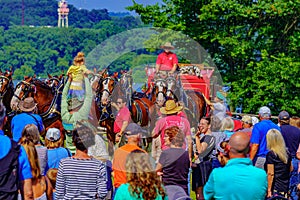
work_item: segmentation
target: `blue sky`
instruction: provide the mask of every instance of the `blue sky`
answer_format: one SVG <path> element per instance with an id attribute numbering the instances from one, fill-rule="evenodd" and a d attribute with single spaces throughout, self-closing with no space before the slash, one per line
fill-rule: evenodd
<path id="1" fill-rule="evenodd" d="M 108 9 L 109 12 L 129 12 L 124 8 L 131 5 L 133 5 L 132 0 L 68 0 L 68 4 L 72 4 L 78 8 L 89 9 L 89 10 L 94 8 L 95 9 L 100 9 L 104 8 Z M 134 0 L 138 3 L 146 5 L 149 5 L 162 2 L 162 0 Z"/>

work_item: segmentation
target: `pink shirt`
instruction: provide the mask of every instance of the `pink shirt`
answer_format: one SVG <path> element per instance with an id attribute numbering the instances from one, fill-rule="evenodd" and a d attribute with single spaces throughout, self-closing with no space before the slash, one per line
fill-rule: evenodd
<path id="1" fill-rule="evenodd" d="M 156 123 L 156 125 L 154 129 L 154 133 L 155 135 L 159 135 L 160 133 L 161 141 L 161 146 L 163 150 L 167 149 L 169 147 L 165 145 L 164 136 L 165 135 L 164 130 L 167 128 L 174 126 L 178 126 L 183 132 L 185 136 L 191 135 L 190 127 L 190 123 L 189 122 L 186 118 L 176 115 L 172 115 L 159 119 Z M 183 148 L 184 150 L 186 147 L 186 143 L 184 143 Z"/>
<path id="2" fill-rule="evenodd" d="M 120 109 L 115 119 L 114 126 L 114 131 L 115 133 L 119 133 L 121 131 L 122 125 L 124 121 L 128 121 L 129 124 L 131 120 L 131 114 L 129 110 L 125 105 L 124 107 Z"/>
<path id="3" fill-rule="evenodd" d="M 174 64 L 178 64 L 178 60 L 176 54 L 171 52 L 168 53 L 164 52 L 160 54 L 159 53 L 157 60 L 156 59 L 156 64 L 160 65 L 159 71 L 160 70 L 165 71 L 169 71 L 173 69 Z"/>

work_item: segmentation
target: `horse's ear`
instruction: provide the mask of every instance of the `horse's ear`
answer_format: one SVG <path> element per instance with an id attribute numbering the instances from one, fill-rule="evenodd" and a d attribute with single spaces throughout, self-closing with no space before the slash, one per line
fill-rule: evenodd
<path id="1" fill-rule="evenodd" d="M 36 78 L 36 74 L 34 74 L 33 78 Z"/>
<path id="2" fill-rule="evenodd" d="M 133 72 L 131 68 L 128 72 L 128 74 L 132 75 L 132 71 Z"/>
<path id="3" fill-rule="evenodd" d="M 99 73 L 102 77 L 105 73 L 106 69 L 104 69 L 100 72 Z"/>
<path id="4" fill-rule="evenodd" d="M 118 76 L 118 72 L 114 72 L 113 77 L 115 80 Z"/>
<path id="5" fill-rule="evenodd" d="M 52 77 L 47 71 L 47 74 L 48 78 L 52 78 Z"/>
<path id="6" fill-rule="evenodd" d="M 93 70 L 96 75 L 97 71 L 97 70 L 94 66 Z"/>

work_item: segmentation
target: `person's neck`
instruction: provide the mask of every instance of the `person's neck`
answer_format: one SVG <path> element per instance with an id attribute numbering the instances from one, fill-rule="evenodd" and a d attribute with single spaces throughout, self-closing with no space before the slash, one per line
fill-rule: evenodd
<path id="1" fill-rule="evenodd" d="M 207 135 L 211 135 L 211 130 L 208 130 L 203 134 Z"/>
<path id="2" fill-rule="evenodd" d="M 139 142 L 136 140 L 131 140 L 129 138 L 127 144 L 132 145 L 136 145 L 137 147 Z"/>
<path id="3" fill-rule="evenodd" d="M 74 156 L 72 157 L 74 158 L 85 159 L 89 159 L 92 157 L 87 154 L 87 150 L 82 151 L 77 149 L 76 148 L 76 152 Z"/>
<path id="4" fill-rule="evenodd" d="M 229 152 L 229 157 L 230 159 L 239 158 L 247 158 L 247 156 L 243 154 L 234 154 Z"/>
<path id="5" fill-rule="evenodd" d="M 181 148 L 183 147 L 179 147 L 175 145 L 171 144 L 170 147 L 171 148 Z"/>

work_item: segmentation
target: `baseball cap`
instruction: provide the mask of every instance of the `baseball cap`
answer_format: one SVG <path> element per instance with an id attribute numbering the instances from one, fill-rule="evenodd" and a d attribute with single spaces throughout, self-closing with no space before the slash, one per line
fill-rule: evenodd
<path id="1" fill-rule="evenodd" d="M 278 116 L 279 119 L 282 120 L 289 120 L 290 118 L 290 116 L 288 112 L 286 111 L 281 111 Z"/>
<path id="2" fill-rule="evenodd" d="M 140 133 L 145 133 L 147 132 L 140 127 L 140 126 L 135 123 L 130 123 L 125 130 L 125 134 L 129 136 L 132 135 L 136 135 Z"/>
<path id="3" fill-rule="evenodd" d="M 50 128 L 47 130 L 46 137 L 47 139 L 53 142 L 59 140 L 61 135 L 60 134 L 60 130 L 56 128 Z"/>
<path id="4" fill-rule="evenodd" d="M 266 106 L 264 106 L 260 108 L 259 111 L 259 115 L 264 116 L 270 116 L 271 114 L 271 110 Z"/>
<path id="5" fill-rule="evenodd" d="M 242 117 L 241 121 L 248 124 L 252 124 L 252 120 L 251 116 L 247 115 L 246 115 Z"/>

